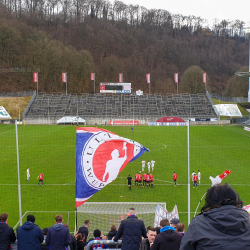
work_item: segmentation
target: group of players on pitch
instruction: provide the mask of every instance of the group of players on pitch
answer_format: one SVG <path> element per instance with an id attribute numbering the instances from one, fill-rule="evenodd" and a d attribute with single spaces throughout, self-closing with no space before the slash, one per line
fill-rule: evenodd
<path id="1" fill-rule="evenodd" d="M 150 171 L 151 169 L 153 173 L 154 171 L 154 167 L 155 161 L 153 160 L 147 162 L 148 171 L 148 175 L 147 172 L 145 170 L 146 161 L 144 159 L 142 162 L 142 171 L 140 171 L 138 175 L 138 173 L 136 173 L 134 179 L 135 183 L 135 187 L 138 188 L 145 188 L 143 187 L 149 188 L 153 188 L 153 180 L 154 178 L 152 173 L 150 173 Z M 133 178 L 129 175 L 127 178 L 127 182 L 129 189 L 130 191 L 131 189 L 131 187 Z M 144 173 L 142 176 L 141 172 L 145 172 Z"/>
<path id="2" fill-rule="evenodd" d="M 198 180 L 199 182 L 199 186 L 200 184 L 201 178 L 201 174 L 199 170 L 198 171 L 197 175 L 193 170 L 191 177 L 190 176 L 190 180 L 192 177 L 193 184 L 193 188 L 197 187 L 198 189 L 197 182 Z M 178 177 L 176 173 L 174 172 L 173 177 L 174 183 L 175 188 L 177 184 L 177 177 Z"/>

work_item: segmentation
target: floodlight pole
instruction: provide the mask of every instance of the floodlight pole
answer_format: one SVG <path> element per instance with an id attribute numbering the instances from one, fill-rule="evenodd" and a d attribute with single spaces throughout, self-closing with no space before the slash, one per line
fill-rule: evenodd
<path id="1" fill-rule="evenodd" d="M 15 120 L 15 124 L 16 136 L 16 142 L 17 158 L 17 162 L 18 178 L 18 192 L 19 208 L 19 216 L 20 226 L 22 226 L 22 214 L 21 197 L 21 191 L 20 178 L 19 161 L 19 152 L 18 139 L 18 135 L 17 120 Z"/>

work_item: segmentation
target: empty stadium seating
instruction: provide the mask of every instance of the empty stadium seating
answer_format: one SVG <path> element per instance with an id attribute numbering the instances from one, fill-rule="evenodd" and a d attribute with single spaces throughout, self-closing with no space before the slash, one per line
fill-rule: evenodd
<path id="1" fill-rule="evenodd" d="M 67 95 L 59 93 L 48 94 L 40 92 L 31 105 L 26 115 L 26 118 L 42 118 L 49 117 L 60 118 L 64 116 L 79 116 L 85 118 L 92 117 L 90 118 L 96 117 L 108 119 L 120 118 L 127 119 L 142 119 L 149 118 L 158 119 L 164 116 L 177 116 L 184 119 L 189 118 L 217 118 L 210 103 L 205 94 L 189 94 L 185 93 L 177 95 L 175 94 L 168 94 L 163 96 L 159 94 L 138 96 L 134 95 L 102 94 L 87 94 L 85 93 L 81 95 L 71 94 Z"/>

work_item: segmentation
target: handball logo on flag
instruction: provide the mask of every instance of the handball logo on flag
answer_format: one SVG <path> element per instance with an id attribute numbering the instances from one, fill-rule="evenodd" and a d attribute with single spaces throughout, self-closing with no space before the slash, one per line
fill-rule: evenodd
<path id="1" fill-rule="evenodd" d="M 129 139 L 121 137 L 105 129 L 92 128 L 88 128 L 77 128 L 77 138 L 76 161 L 76 208 L 86 201 L 93 195 L 108 184 L 115 180 L 124 167 L 130 162 L 140 157 L 144 152 L 149 150 L 140 144 Z"/>

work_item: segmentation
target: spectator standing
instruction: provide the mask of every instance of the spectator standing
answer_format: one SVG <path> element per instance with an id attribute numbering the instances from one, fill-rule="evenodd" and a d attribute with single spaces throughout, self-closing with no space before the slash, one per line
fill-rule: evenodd
<path id="1" fill-rule="evenodd" d="M 77 250 L 78 249 L 77 246 L 77 242 L 75 236 L 70 234 L 71 238 L 71 243 L 69 244 L 70 250 Z M 69 230 L 69 226 L 68 223 L 64 223 L 64 226 L 68 228 Z"/>
<path id="2" fill-rule="evenodd" d="M 107 244 L 95 244 L 91 246 L 93 250 L 96 249 L 107 249 L 109 248 Z M 99 229 L 95 229 L 97 230 L 94 230 L 93 235 L 94 235 L 94 239 L 93 240 L 102 240 L 101 235 L 101 231 Z M 91 239 L 88 243 L 88 244 L 92 241 Z"/>
<path id="3" fill-rule="evenodd" d="M 41 250 L 47 250 L 46 241 L 47 234 L 48 232 L 48 228 L 44 228 L 43 230 L 42 228 L 42 232 L 44 236 L 44 239 L 42 243 L 41 244 Z"/>
<path id="4" fill-rule="evenodd" d="M 7 224 L 8 218 L 8 213 L 2 213 L 0 216 L 0 250 L 10 250 L 10 246 L 11 242 L 15 242 L 16 238 L 13 228 L 12 228 Z"/>
<path id="5" fill-rule="evenodd" d="M 84 249 L 87 244 L 88 243 L 84 242 L 85 235 L 83 233 L 83 235 L 79 233 L 79 235 L 78 233 L 76 237 L 77 245 L 77 250 L 84 250 Z"/>
<path id="6" fill-rule="evenodd" d="M 160 225 L 161 229 L 160 230 L 160 234 L 157 235 L 153 244 L 151 248 L 151 250 L 179 250 L 180 244 L 183 236 L 177 232 L 175 228 L 170 226 L 168 219 L 164 219 L 160 221 Z"/>
<path id="7" fill-rule="evenodd" d="M 116 226 L 114 224 L 113 226 L 112 224 L 111 229 L 108 234 L 108 236 L 107 234 L 108 240 L 112 240 L 113 236 L 114 238 L 117 232 Z"/>
<path id="8" fill-rule="evenodd" d="M 49 228 L 48 233 L 46 239 L 46 244 L 49 249 L 50 250 L 65 250 L 65 246 L 66 248 L 71 242 L 71 237 L 68 228 L 64 226 L 63 221 L 63 216 L 60 214 L 59 214 L 55 216 L 55 220 L 56 224 L 53 226 Z"/>
<path id="9" fill-rule="evenodd" d="M 181 234 L 184 235 L 185 231 L 185 224 L 183 223 L 178 223 L 176 226 L 176 231 Z"/>
<path id="10" fill-rule="evenodd" d="M 250 249 L 250 218 L 248 212 L 242 209 L 243 203 L 235 190 L 228 184 L 212 186 L 207 192 L 204 205 L 201 210 L 202 213 L 195 217 L 194 217 L 182 239 L 180 250 L 221 250 Z"/>
<path id="11" fill-rule="evenodd" d="M 138 250 L 140 246 L 141 241 L 141 237 L 142 235 L 145 239 L 147 236 L 147 232 L 145 227 L 144 222 L 136 217 L 135 209 L 134 208 L 130 208 L 127 215 L 128 215 L 127 219 L 121 221 L 121 223 L 117 233 L 113 240 L 116 242 L 118 240 L 122 237 L 122 250 Z"/>
<path id="12" fill-rule="evenodd" d="M 18 250 L 40 250 L 41 248 L 41 246 L 40 246 L 44 239 L 44 236 L 40 227 L 35 224 L 35 216 L 33 215 L 28 215 L 27 217 L 27 221 L 21 226 L 18 228 L 17 233 L 17 244 Z"/>
<path id="13" fill-rule="evenodd" d="M 80 233 L 85 236 L 84 241 L 85 242 L 87 242 L 87 238 L 89 234 L 88 228 L 90 224 L 89 220 L 85 220 L 84 222 L 84 226 L 80 227 L 78 231 L 78 233 Z"/>
<path id="14" fill-rule="evenodd" d="M 180 221 L 178 218 L 173 218 L 172 220 L 171 218 L 170 225 L 175 228 L 176 228 L 177 224 L 181 222 Z"/>
<path id="15" fill-rule="evenodd" d="M 147 238 L 143 239 L 141 242 L 140 246 L 140 250 L 150 250 L 150 248 L 152 245 L 154 241 L 157 234 L 156 229 L 150 226 L 147 229 Z"/>

